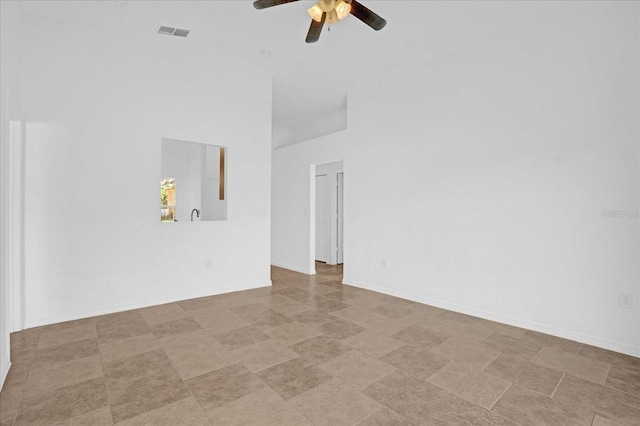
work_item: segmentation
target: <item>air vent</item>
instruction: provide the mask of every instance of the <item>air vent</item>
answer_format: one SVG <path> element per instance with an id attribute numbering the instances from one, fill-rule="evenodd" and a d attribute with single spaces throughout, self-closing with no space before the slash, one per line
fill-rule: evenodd
<path id="1" fill-rule="evenodd" d="M 188 30 L 180 29 L 176 29 L 173 34 L 175 36 L 183 37 L 187 37 L 190 31 Z"/>
<path id="2" fill-rule="evenodd" d="M 190 32 L 190 30 L 180 29 L 164 26 L 160 26 L 158 29 L 157 33 L 160 34 L 167 35 L 171 35 L 181 37 L 187 37 L 187 36 Z"/>

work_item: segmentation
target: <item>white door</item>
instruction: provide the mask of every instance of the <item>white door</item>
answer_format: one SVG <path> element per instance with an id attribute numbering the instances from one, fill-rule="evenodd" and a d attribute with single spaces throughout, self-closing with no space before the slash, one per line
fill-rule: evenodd
<path id="1" fill-rule="evenodd" d="M 343 264 L 343 187 L 344 173 L 338 173 L 337 176 L 337 264 Z"/>
<path id="2" fill-rule="evenodd" d="M 315 207 L 316 215 L 315 226 L 316 230 L 315 235 L 316 235 L 315 254 L 315 259 L 323 262 L 327 262 L 327 246 L 328 248 L 327 237 L 329 235 L 328 224 L 328 207 L 327 203 L 328 199 L 328 183 L 327 174 L 316 176 L 316 200 Z"/>

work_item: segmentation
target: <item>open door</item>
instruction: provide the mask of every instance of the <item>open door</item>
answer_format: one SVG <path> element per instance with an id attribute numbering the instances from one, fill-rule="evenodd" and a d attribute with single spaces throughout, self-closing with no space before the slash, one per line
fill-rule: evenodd
<path id="1" fill-rule="evenodd" d="M 337 220 L 337 264 L 344 264 L 343 255 L 343 199 L 344 201 L 343 192 L 343 187 L 344 173 L 341 172 L 336 174 L 337 180 L 337 208 L 336 212 Z"/>
<path id="2" fill-rule="evenodd" d="M 316 201 L 315 205 L 316 217 L 315 231 L 316 235 L 315 242 L 315 260 L 324 262 L 328 262 L 329 233 L 328 218 L 329 207 L 328 204 L 328 178 L 326 174 L 316 176 Z"/>

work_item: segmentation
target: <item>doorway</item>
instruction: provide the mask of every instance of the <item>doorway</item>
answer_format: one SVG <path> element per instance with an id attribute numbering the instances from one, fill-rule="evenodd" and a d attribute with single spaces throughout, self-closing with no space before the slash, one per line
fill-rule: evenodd
<path id="1" fill-rule="evenodd" d="M 312 225 L 312 229 L 315 229 L 315 253 L 313 257 L 315 261 L 323 262 L 329 265 L 339 265 L 344 263 L 344 240 L 343 209 L 344 199 L 343 190 L 344 174 L 342 161 L 315 165 L 315 221 Z"/>

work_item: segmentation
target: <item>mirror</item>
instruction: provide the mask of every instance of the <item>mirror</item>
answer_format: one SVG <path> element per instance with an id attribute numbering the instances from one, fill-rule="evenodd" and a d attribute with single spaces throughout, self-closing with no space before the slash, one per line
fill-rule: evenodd
<path id="1" fill-rule="evenodd" d="M 161 156 L 160 202 L 161 222 L 189 222 L 226 220 L 227 208 L 225 193 L 226 187 L 225 147 L 166 138 L 162 138 Z"/>

